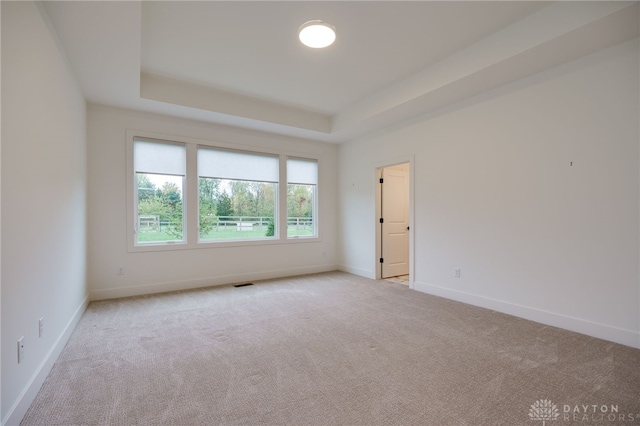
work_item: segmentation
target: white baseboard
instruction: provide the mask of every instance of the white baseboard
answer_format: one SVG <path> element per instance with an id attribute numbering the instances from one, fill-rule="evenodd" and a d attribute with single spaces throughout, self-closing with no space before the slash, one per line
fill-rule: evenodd
<path id="1" fill-rule="evenodd" d="M 376 279 L 375 276 L 375 271 L 373 271 L 365 269 L 353 267 L 346 265 L 344 265 L 340 264 L 342 265 L 338 265 L 338 270 L 344 272 L 372 279 Z"/>
<path id="2" fill-rule="evenodd" d="M 630 330 L 611 326 L 565 315 L 516 304 L 504 301 L 455 290 L 420 282 L 414 282 L 414 290 L 485 308 L 544 324 L 568 330 L 609 341 L 640 349 L 640 333 Z"/>
<path id="3" fill-rule="evenodd" d="M 41 387 L 68 341 L 86 309 L 89 303 L 89 296 L 87 295 L 76 310 L 61 334 L 45 357 L 43 361 L 37 369 L 23 392 L 2 422 L 2 425 L 7 426 L 19 425 L 25 414 L 37 395 Z"/>
<path id="4" fill-rule="evenodd" d="M 107 289 L 92 290 L 90 293 L 90 299 L 94 301 L 159 293 L 171 291 L 186 290 L 205 287 L 221 285 L 226 285 L 261 280 L 333 271 L 337 269 L 336 265 L 332 264 L 330 265 L 320 265 L 308 267 L 292 268 L 277 270 L 264 271 L 253 273 L 226 275 L 190 280 L 157 283 Z"/>

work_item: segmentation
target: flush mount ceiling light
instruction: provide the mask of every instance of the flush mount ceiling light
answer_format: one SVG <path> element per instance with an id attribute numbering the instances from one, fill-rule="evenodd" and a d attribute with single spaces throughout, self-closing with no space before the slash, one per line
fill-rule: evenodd
<path id="1" fill-rule="evenodd" d="M 311 48 L 323 48 L 329 46 L 334 42 L 336 37 L 335 28 L 331 25 L 320 20 L 314 20 L 304 23 L 299 29 L 299 38 L 302 43 Z"/>

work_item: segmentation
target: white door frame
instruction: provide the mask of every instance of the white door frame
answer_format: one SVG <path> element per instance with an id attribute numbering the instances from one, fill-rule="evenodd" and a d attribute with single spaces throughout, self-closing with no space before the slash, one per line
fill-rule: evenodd
<path id="1" fill-rule="evenodd" d="M 374 165 L 375 200 L 375 217 L 373 223 L 375 230 L 375 276 L 378 280 L 382 279 L 382 268 L 379 260 L 382 256 L 382 246 L 381 242 L 382 236 L 379 220 L 381 216 L 382 208 L 381 204 L 382 202 L 381 186 L 379 182 L 381 177 L 383 168 L 405 163 L 409 163 L 409 178 L 410 182 L 409 197 L 409 275 L 409 288 L 414 289 L 414 214 L 414 193 L 415 177 L 414 155 L 407 155 L 380 162 Z"/>

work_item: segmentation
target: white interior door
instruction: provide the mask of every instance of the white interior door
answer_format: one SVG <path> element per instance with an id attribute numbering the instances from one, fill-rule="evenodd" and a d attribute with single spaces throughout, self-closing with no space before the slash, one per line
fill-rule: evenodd
<path id="1" fill-rule="evenodd" d="M 409 183 L 409 171 L 404 167 L 382 168 L 381 205 L 382 221 L 381 225 L 382 245 L 382 278 L 385 278 L 409 274 Z"/>

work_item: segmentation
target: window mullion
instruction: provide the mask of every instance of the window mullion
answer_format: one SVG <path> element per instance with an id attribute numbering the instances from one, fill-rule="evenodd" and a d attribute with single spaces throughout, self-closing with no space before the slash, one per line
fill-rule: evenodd
<path id="1" fill-rule="evenodd" d="M 287 177 L 286 173 L 287 155 L 280 155 L 279 175 L 278 196 L 278 210 L 277 214 L 278 220 L 278 237 L 283 240 L 287 238 L 287 187 Z"/>
<path id="2" fill-rule="evenodd" d="M 199 236 L 199 215 L 198 196 L 199 192 L 198 185 L 197 160 L 197 145 L 193 144 L 186 144 L 186 162 L 187 160 L 186 171 L 186 190 L 183 195 L 186 211 L 184 227 L 186 230 L 186 240 L 187 244 L 197 244 Z"/>

